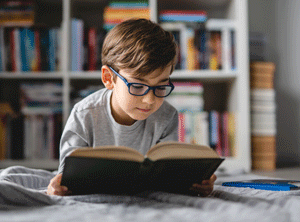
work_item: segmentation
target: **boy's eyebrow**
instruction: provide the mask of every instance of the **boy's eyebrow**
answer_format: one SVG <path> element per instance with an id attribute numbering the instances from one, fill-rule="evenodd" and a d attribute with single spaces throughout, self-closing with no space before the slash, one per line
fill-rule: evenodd
<path id="1" fill-rule="evenodd" d="M 135 79 L 143 82 L 147 82 L 145 79 L 138 77 L 133 78 Z M 169 78 L 165 78 L 161 80 L 160 79 L 159 83 L 169 81 Z"/>

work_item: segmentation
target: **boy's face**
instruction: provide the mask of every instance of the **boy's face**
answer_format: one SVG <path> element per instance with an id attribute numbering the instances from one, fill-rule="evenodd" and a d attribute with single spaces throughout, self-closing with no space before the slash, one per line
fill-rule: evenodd
<path id="1" fill-rule="evenodd" d="M 157 97 L 153 94 L 153 90 L 150 90 L 146 95 L 142 96 L 136 96 L 132 95 L 128 92 L 128 88 L 124 81 L 123 82 L 118 76 L 113 84 L 113 91 L 111 99 L 111 106 L 112 114 L 116 122 L 123 125 L 131 125 L 137 120 L 143 120 L 149 117 L 153 113 L 159 109 L 163 102 L 164 98 Z M 154 71 L 145 77 L 138 78 L 133 76 L 128 72 L 121 70 L 118 72 L 130 83 L 140 83 L 145 84 L 149 86 L 168 85 L 169 83 L 169 78 L 171 70 L 171 66 L 169 66 L 164 70 L 158 69 Z"/>

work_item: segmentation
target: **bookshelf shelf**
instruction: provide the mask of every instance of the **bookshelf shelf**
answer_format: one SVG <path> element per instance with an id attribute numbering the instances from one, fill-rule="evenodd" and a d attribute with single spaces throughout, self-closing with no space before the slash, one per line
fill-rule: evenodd
<path id="1" fill-rule="evenodd" d="M 46 71 L 44 72 L 6 72 L 2 72 L 0 75 L 0 79 L 47 79 L 62 79 L 63 77 L 63 73 L 61 72 L 46 72 Z"/>
<path id="2" fill-rule="evenodd" d="M 235 114 L 236 119 L 235 156 L 227 158 L 221 166 L 226 171 L 241 169 L 248 172 L 251 170 L 250 137 L 249 65 L 248 48 L 248 4 L 247 0 L 191 0 L 187 2 L 178 0 L 149 0 L 150 15 L 151 21 L 158 22 L 159 13 L 164 10 L 172 9 L 203 10 L 207 11 L 209 19 L 207 25 L 207 30 L 213 30 L 233 28 L 235 32 L 236 65 L 237 69 L 233 70 L 228 66 L 216 71 L 206 70 L 175 70 L 171 77 L 174 81 L 179 80 L 195 81 L 205 83 L 208 90 L 205 98 L 210 107 L 220 107 Z M 41 9 L 45 6 L 56 9 L 62 9 L 56 17 L 62 18 L 59 22 L 61 33 L 60 71 L 54 72 L 38 72 L 18 73 L 4 72 L 0 73 L 0 93 L 7 89 L 6 82 L 10 83 L 18 80 L 48 82 L 62 81 L 63 91 L 63 123 L 65 123 L 69 115 L 72 104 L 71 96 L 74 91 L 85 87 L 89 84 L 99 84 L 101 81 L 101 71 L 83 71 L 75 72 L 71 71 L 71 22 L 73 18 L 81 18 L 87 26 L 94 24 L 101 26 L 103 19 L 100 14 L 103 13 L 103 7 L 107 5 L 109 1 L 105 0 L 41 0 Z M 30 167 L 41 168 L 51 168 L 55 169 L 58 165 L 57 161 L 30 160 L 26 161 L 6 161 L 0 161 L 0 168 L 20 164 Z M 49 13 L 49 17 L 44 14 L 40 14 L 41 22 L 47 24 L 47 20 L 52 25 L 56 21 L 51 21 L 50 17 L 54 12 Z M 0 101 L 6 101 L 1 98 Z"/>
<path id="3" fill-rule="evenodd" d="M 68 77 L 71 79 L 95 79 L 100 80 L 101 78 L 101 71 L 86 71 L 85 73 L 84 71 L 84 75 L 82 72 L 71 72 L 70 76 Z"/>
<path id="4" fill-rule="evenodd" d="M 194 71 L 188 70 L 176 70 L 172 73 L 171 78 L 174 79 L 183 79 L 202 80 L 206 81 L 210 80 L 214 80 L 219 81 L 236 79 L 238 76 L 238 72 L 234 71 L 227 72 L 225 71 L 214 71 L 206 70 L 208 71 L 198 70 L 192 70 Z"/>

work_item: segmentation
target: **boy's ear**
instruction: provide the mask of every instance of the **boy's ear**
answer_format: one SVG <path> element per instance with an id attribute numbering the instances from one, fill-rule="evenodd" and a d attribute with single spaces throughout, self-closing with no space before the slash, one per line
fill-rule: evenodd
<path id="1" fill-rule="evenodd" d="M 102 72 L 102 81 L 104 85 L 107 89 L 113 89 L 114 87 L 113 75 L 111 70 L 110 70 L 108 66 L 104 65 L 101 70 Z"/>

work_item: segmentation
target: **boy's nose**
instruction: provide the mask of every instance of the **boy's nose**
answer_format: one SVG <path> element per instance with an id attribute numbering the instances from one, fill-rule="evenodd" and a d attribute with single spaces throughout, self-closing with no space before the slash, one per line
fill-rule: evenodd
<path id="1" fill-rule="evenodd" d="M 143 96 L 143 102 L 150 104 L 153 104 L 155 102 L 156 96 L 154 94 L 153 90 L 150 90 L 147 94 Z"/>

